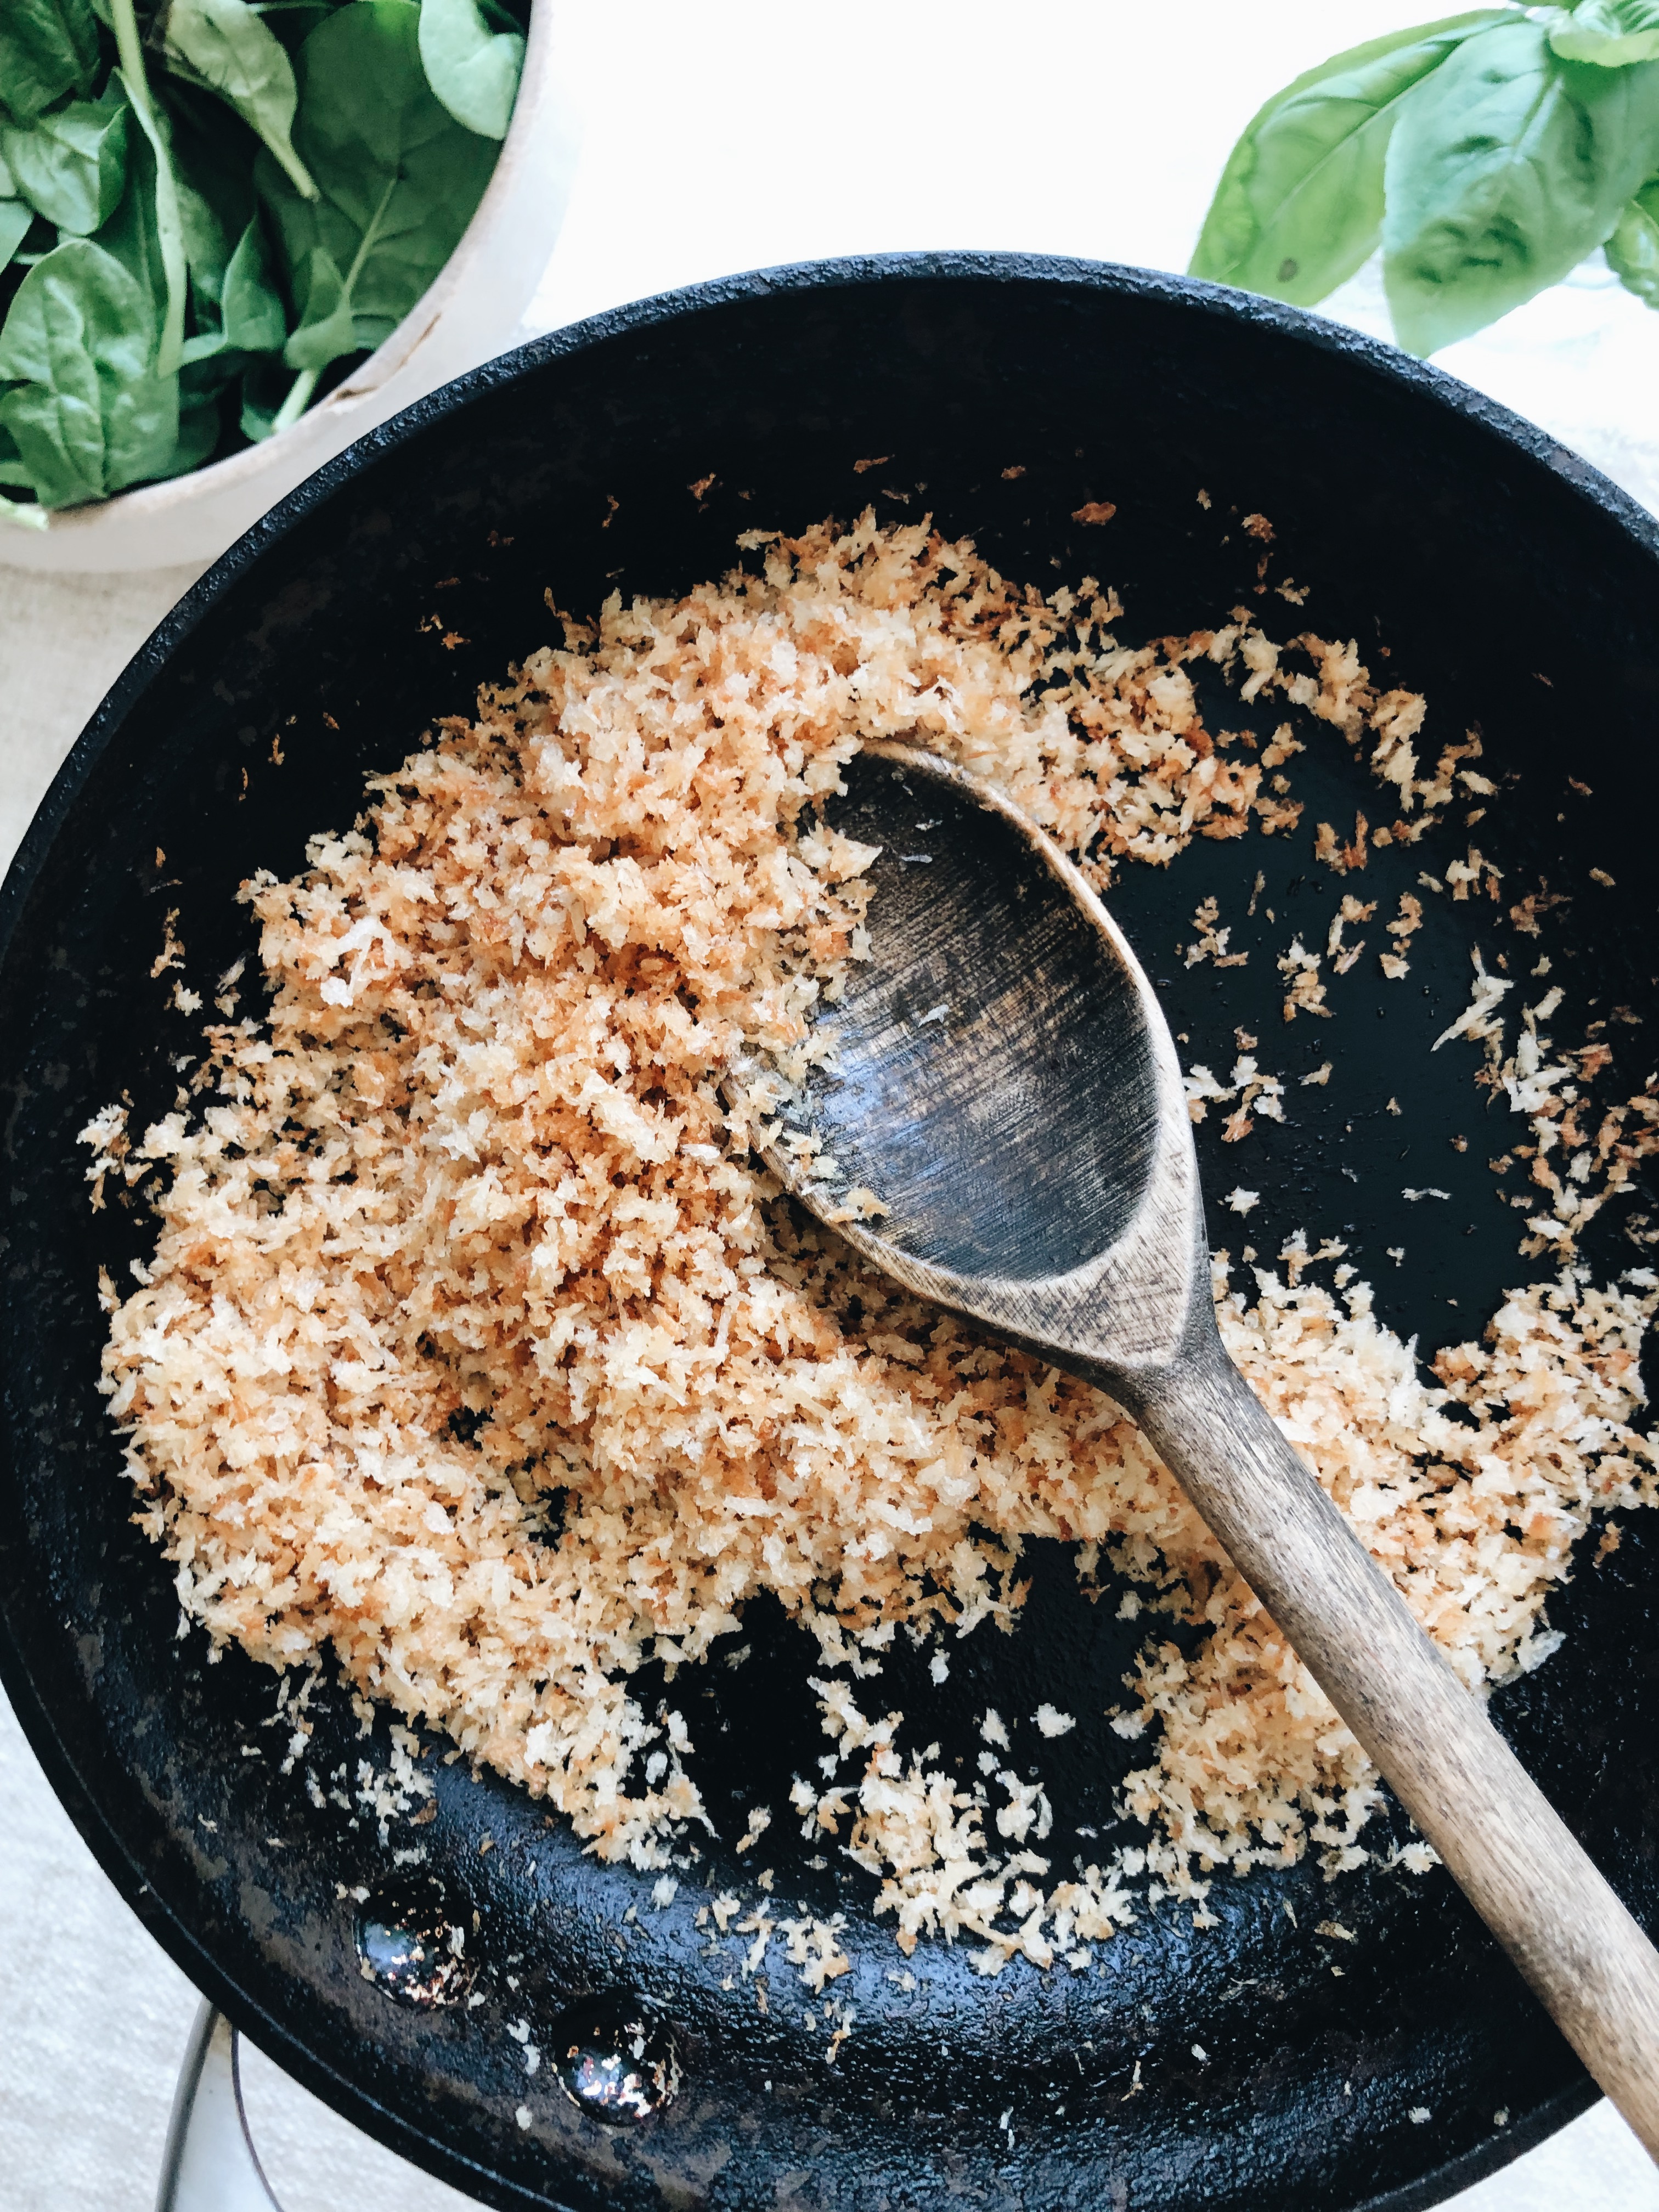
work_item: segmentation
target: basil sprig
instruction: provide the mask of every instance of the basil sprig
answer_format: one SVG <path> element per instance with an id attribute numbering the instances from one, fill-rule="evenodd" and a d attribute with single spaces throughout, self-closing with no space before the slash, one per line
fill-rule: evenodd
<path id="1" fill-rule="evenodd" d="M 1397 33 L 1332 58 L 1270 100 L 1252 120 L 1229 157 L 1190 264 L 1191 273 L 1310 306 L 1326 297 L 1381 246 L 1390 314 L 1401 344 L 1425 356 L 1481 328 L 1561 278 L 1600 246 L 1625 284 L 1649 304 L 1659 307 L 1659 0 L 1581 0 L 1572 8 L 1489 7 Z"/>
<path id="2" fill-rule="evenodd" d="M 524 48 L 518 0 L 0 0 L 0 519 L 42 523 L 47 509 L 103 499 L 131 485 L 182 473 L 284 428 L 412 307 L 453 251 L 482 196 L 510 118 Z"/>

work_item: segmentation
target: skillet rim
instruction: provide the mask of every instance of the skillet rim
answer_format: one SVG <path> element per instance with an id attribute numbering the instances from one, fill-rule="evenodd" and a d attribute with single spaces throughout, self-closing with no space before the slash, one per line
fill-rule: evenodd
<path id="1" fill-rule="evenodd" d="M 1163 304 L 1272 333 L 1351 364 L 1444 410 L 1548 471 L 1659 565 L 1659 520 L 1595 467 L 1522 416 L 1432 365 L 1310 311 L 1199 279 L 1120 264 L 1042 253 L 944 250 L 854 255 L 738 272 L 623 303 L 540 337 L 447 384 L 356 441 L 278 503 L 207 569 L 135 653 L 83 728 L 43 797 L 0 884 L 0 971 L 3 971 L 42 867 L 88 776 L 149 686 L 211 609 L 280 541 L 387 455 L 462 410 L 568 356 L 752 298 L 921 280 L 1064 285 Z M 0 1681 L 51 1786 L 105 1875 L 186 1978 L 295 2080 L 391 2150 L 462 2190 L 488 2186 L 495 2202 L 544 2205 L 547 2201 L 418 2130 L 304 2045 L 223 1970 L 198 1935 L 150 1889 L 143 1869 L 59 1739 L 50 1709 L 0 1595 Z M 1589 2107 L 1600 2094 L 1588 2076 L 1551 2097 L 1516 2125 L 1407 2184 L 1354 2205 L 1352 2212 L 1419 2212 L 1508 2164 Z"/>

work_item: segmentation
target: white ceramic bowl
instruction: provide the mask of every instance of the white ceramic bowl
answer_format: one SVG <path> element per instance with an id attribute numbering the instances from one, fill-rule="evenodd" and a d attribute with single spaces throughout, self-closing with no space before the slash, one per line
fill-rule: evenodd
<path id="1" fill-rule="evenodd" d="M 486 191 L 454 252 L 422 299 L 368 360 L 286 432 L 190 474 L 126 491 L 105 502 L 53 513 L 45 532 L 0 520 L 0 565 L 37 571 L 106 573 L 211 562 L 283 496 L 359 436 L 429 392 L 512 346 L 550 258 L 568 204 L 581 135 L 575 105 L 556 80 L 552 15 L 558 0 L 532 0 L 526 51 L 513 118 Z"/>

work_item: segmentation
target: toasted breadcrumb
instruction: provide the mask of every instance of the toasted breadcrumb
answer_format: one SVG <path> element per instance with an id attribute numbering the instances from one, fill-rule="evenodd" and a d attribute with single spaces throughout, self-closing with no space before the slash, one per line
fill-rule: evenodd
<path id="1" fill-rule="evenodd" d="M 812 1011 L 863 955 L 867 849 L 824 827 L 814 807 L 866 737 L 911 738 L 996 781 L 1104 887 L 1128 860 L 1166 866 L 1195 838 L 1290 832 L 1301 815 L 1240 741 L 1205 727 L 1188 671 L 1208 659 L 1251 698 L 1275 689 L 1368 753 L 1412 837 L 1446 805 L 1474 738 L 1416 776 L 1421 700 L 1374 690 L 1352 645 L 1293 641 L 1315 672 L 1293 673 L 1243 612 L 1218 631 L 1121 647 L 1116 597 L 1091 579 L 1043 598 L 920 526 L 883 533 L 867 514 L 852 531 L 745 538 L 763 568 L 667 603 L 613 597 L 370 787 L 361 823 L 313 840 L 302 877 L 252 879 L 269 1012 L 212 1030 L 196 1119 L 181 1108 L 132 1139 L 119 1106 L 88 1125 L 94 1193 L 166 1170 L 155 1257 L 112 1314 L 103 1378 L 150 1534 L 167 1554 L 185 1613 L 279 1670 L 334 1659 L 351 1683 L 552 1802 L 598 1854 L 659 1870 L 703 1810 L 684 1718 L 630 1694 L 641 1661 L 701 1662 L 769 1590 L 821 1646 L 826 1788 L 797 1777 L 791 1810 L 874 1876 L 900 1946 L 969 1936 L 978 1971 L 1082 1961 L 1134 1917 L 1134 1881 L 1200 1899 L 1216 1868 L 1291 1863 L 1312 1844 L 1331 1872 L 1355 1864 L 1380 1788 L 1368 1762 L 1131 1421 L 1108 1397 L 909 1298 L 785 1204 L 746 1148 L 777 1101 L 763 1079 L 729 1108 L 718 1086 L 741 1049 L 759 1046 L 796 1079 L 812 1061 Z M 1484 1339 L 1440 1354 L 1430 1379 L 1343 1267 L 1335 1293 L 1302 1278 L 1344 1248 L 1293 1239 L 1247 1297 L 1218 1261 L 1218 1313 L 1231 1352 L 1471 1687 L 1522 1672 L 1553 1648 L 1542 1607 L 1594 1515 L 1655 1500 L 1637 1357 L 1659 1283 L 1644 1270 L 1600 1288 L 1569 1257 L 1574 1224 L 1629 1173 L 1659 1120 L 1652 1091 L 1581 1133 L 1560 1108 L 1595 1073 L 1594 1047 L 1551 1060 L 1541 1000 L 1506 1052 L 1495 980 L 1477 959 L 1475 1001 L 1444 1036 L 1484 1046 L 1483 1078 L 1602 1177 L 1545 1177 L 1556 1279 L 1510 1294 Z M 854 1699 L 896 1625 L 957 1634 L 1018 1617 L 1021 1546 L 1039 1536 L 1074 1543 L 1085 1585 L 1106 1557 L 1152 1625 L 1112 1729 L 1148 1748 L 1123 1797 L 1152 1839 L 1054 1880 L 1049 1801 L 988 1712 L 981 1783 L 951 1778 Z M 759 1907 L 735 1924 L 754 1973 L 775 1937 L 815 1996 L 849 1970 L 835 1920 L 776 1919 Z M 1195 1119 L 1212 1098 L 1279 1118 L 1282 1085 L 1242 1055 L 1226 1087 L 1201 1067 L 1187 1079 Z M 1327 1015 L 1316 953 L 1288 952 L 1285 1011 Z M 1158 1620 L 1209 1629 L 1183 1654 Z M 1067 1733 L 1073 1717 L 1042 1706 L 1039 1735 Z M 182 963 L 170 920 L 160 968 Z"/>
<path id="2" fill-rule="evenodd" d="M 1321 957 L 1308 951 L 1298 935 L 1276 964 L 1287 984 L 1282 1010 L 1285 1023 L 1292 1022 L 1299 1011 L 1330 1019 L 1333 1011 L 1325 1004 L 1326 987 L 1320 978 Z"/>
<path id="3" fill-rule="evenodd" d="M 1189 1117 L 1195 1123 L 1206 1119 L 1209 1102 L 1226 1103 L 1236 1098 L 1240 1102 L 1224 1126 L 1223 1142 L 1237 1142 L 1252 1131 L 1254 1115 L 1283 1122 L 1283 1083 L 1277 1078 L 1262 1073 L 1253 1054 L 1243 1053 L 1237 1060 L 1226 1085 L 1220 1084 L 1208 1067 L 1196 1063 L 1183 1079 Z"/>
<path id="4" fill-rule="evenodd" d="M 1231 927 L 1216 928 L 1219 913 L 1218 902 L 1212 896 L 1202 902 L 1194 915 L 1194 928 L 1200 933 L 1186 947 L 1177 947 L 1188 969 L 1211 959 L 1218 968 L 1239 967 L 1248 963 L 1248 952 L 1228 954 L 1227 947 L 1231 933 Z"/>

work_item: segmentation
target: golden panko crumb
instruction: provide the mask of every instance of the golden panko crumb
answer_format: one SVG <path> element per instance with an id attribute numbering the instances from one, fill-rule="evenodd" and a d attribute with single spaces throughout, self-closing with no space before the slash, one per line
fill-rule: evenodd
<path id="1" fill-rule="evenodd" d="M 876 1877 L 899 1940 L 972 1935 L 977 1963 L 1079 1961 L 1133 1915 L 1131 1878 L 1199 1895 L 1213 1869 L 1295 1859 L 1310 1841 L 1342 1866 L 1378 1794 L 1368 1763 L 1131 1422 L 1108 1397 L 908 1298 L 787 1206 L 746 1151 L 752 1109 L 727 1109 L 718 1086 L 739 1048 L 763 1048 L 797 1077 L 811 1062 L 813 1008 L 862 954 L 867 849 L 824 828 L 815 805 L 865 738 L 911 738 L 1000 782 L 1104 885 L 1127 860 L 1167 865 L 1194 838 L 1289 833 L 1301 817 L 1248 738 L 1205 726 L 1188 671 L 1208 659 L 1251 698 L 1274 689 L 1337 729 L 1396 794 L 1404 839 L 1448 804 L 1474 740 L 1417 775 L 1422 701 L 1374 690 L 1352 646 L 1296 640 L 1316 673 L 1291 673 L 1244 610 L 1213 633 L 1120 647 L 1116 598 L 1091 579 L 1044 597 L 921 526 L 882 532 L 867 514 L 854 529 L 744 540 L 764 566 L 669 603 L 613 596 L 370 787 L 359 825 L 314 839 L 301 877 L 252 880 L 269 1012 L 211 1030 L 196 1115 L 179 1110 L 134 1138 L 114 1108 L 90 1125 L 94 1190 L 166 1167 L 155 1255 L 112 1312 L 103 1380 L 144 1510 L 189 1615 L 277 1669 L 333 1659 L 351 1683 L 554 1802 L 596 1852 L 656 1869 L 702 1808 L 685 1719 L 629 1693 L 642 1660 L 702 1661 L 769 1591 L 821 1645 L 827 1785 L 797 1778 L 790 1809 Z M 1469 1683 L 1503 1680 L 1549 1649 L 1540 1608 L 1594 1513 L 1653 1499 L 1636 1363 L 1655 1279 L 1603 1290 L 1574 1270 L 1510 1297 L 1483 1340 L 1441 1355 L 1431 1380 L 1353 1283 L 1338 1295 L 1300 1278 L 1343 1249 L 1294 1240 L 1250 1287 L 1218 1284 L 1231 1352 Z M 1085 1583 L 1109 1559 L 1153 1623 L 1115 1728 L 1149 1745 L 1126 1798 L 1154 1840 L 1057 1879 L 1048 1798 L 990 1713 L 979 1778 L 946 1776 L 860 1710 L 838 1665 L 866 1674 L 896 1624 L 954 1636 L 1018 1615 L 1021 1545 L 1036 1536 L 1074 1543 Z M 1478 966 L 1474 1000 L 1449 1037 L 1485 1041 L 1492 1088 L 1547 1103 L 1587 1060 L 1550 1060 L 1542 1001 L 1508 1051 L 1494 979 Z M 832 1923 L 776 1919 L 755 1908 L 750 1972 L 775 1939 L 816 1993 L 848 1970 Z M 1237 1100 L 1228 1137 L 1281 1111 L 1282 1085 L 1243 1053 L 1225 1084 L 1195 1068 L 1191 1110 Z M 1551 1172 L 1531 1233 L 1563 1259 L 1588 1188 Z M 1318 951 L 1288 952 L 1285 1012 L 1329 1016 Z M 1592 1145 L 1620 1171 L 1641 1103 Z M 1196 957 L 1229 958 L 1206 901 Z M 1158 1620 L 1211 1629 L 1184 1657 Z M 1364 866 L 1364 830 L 1330 854 L 1333 866 Z M 1389 932 L 1402 946 L 1422 911 L 1410 898 Z M 1052 1737 L 1074 1718 L 1044 1706 L 1033 1725 Z M 161 966 L 183 963 L 170 921 Z"/>

